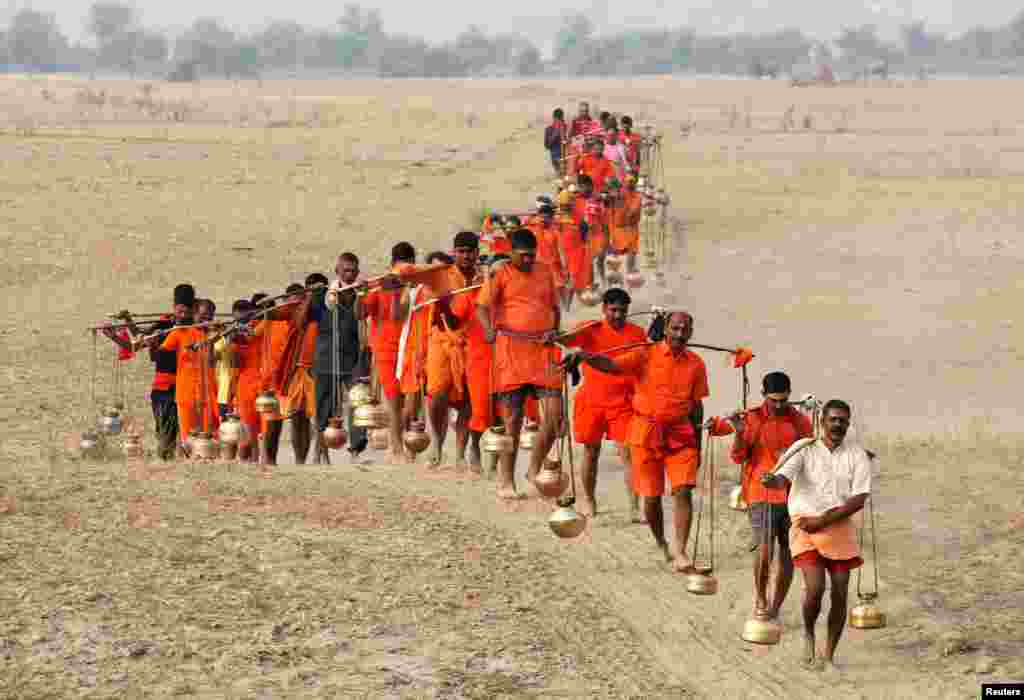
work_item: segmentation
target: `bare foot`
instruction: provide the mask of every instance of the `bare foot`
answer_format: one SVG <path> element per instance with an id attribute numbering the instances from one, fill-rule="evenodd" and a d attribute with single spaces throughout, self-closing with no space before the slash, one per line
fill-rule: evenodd
<path id="1" fill-rule="evenodd" d="M 684 554 L 680 553 L 676 553 L 672 561 L 672 570 L 677 573 L 683 573 L 688 574 L 697 572 L 692 561 Z"/>
<path id="2" fill-rule="evenodd" d="M 427 461 L 427 465 L 431 467 L 435 467 L 440 466 L 442 460 L 442 456 L 440 450 L 436 449 L 431 451 Z"/>
<path id="3" fill-rule="evenodd" d="M 804 636 L 804 652 L 801 658 L 800 664 L 803 669 L 810 671 L 820 671 L 820 666 L 819 661 L 816 656 L 815 639 Z"/>
<path id="4" fill-rule="evenodd" d="M 502 500 L 519 500 L 525 497 L 523 495 L 518 493 L 513 485 L 504 485 L 497 488 L 497 497 Z"/>
<path id="5" fill-rule="evenodd" d="M 586 497 L 580 498 L 580 501 L 577 510 L 579 513 L 587 517 L 593 517 L 596 513 L 596 505 L 593 501 Z"/>

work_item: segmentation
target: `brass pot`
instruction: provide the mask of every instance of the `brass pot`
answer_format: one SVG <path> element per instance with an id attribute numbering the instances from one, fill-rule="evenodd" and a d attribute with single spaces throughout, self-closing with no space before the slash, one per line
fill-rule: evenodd
<path id="1" fill-rule="evenodd" d="M 234 415 L 229 415 L 221 424 L 218 431 L 220 442 L 225 445 L 232 445 L 236 447 L 244 441 L 245 426 L 241 422 L 238 416 Z"/>
<path id="2" fill-rule="evenodd" d="M 874 596 L 862 596 L 858 604 L 851 609 L 848 617 L 850 626 L 859 629 L 874 629 L 886 627 L 886 616 L 874 602 Z"/>
<path id="3" fill-rule="evenodd" d="M 201 459 L 213 459 L 217 457 L 219 451 L 217 443 L 213 439 L 211 434 L 207 433 L 197 433 L 191 441 L 191 448 L 194 456 Z"/>
<path id="4" fill-rule="evenodd" d="M 511 436 L 507 435 L 503 426 L 495 426 L 484 432 L 480 442 L 481 448 L 484 452 L 498 454 L 512 454 L 515 450 L 514 442 Z"/>
<path id="5" fill-rule="evenodd" d="M 418 454 L 424 451 L 429 447 L 431 440 L 425 428 L 425 423 L 418 421 L 412 421 L 403 436 L 403 441 L 407 449 L 414 454 Z"/>
<path id="6" fill-rule="evenodd" d="M 623 276 L 620 272 L 616 271 L 610 271 L 606 273 L 606 281 L 608 285 L 613 287 L 622 285 L 623 281 Z"/>
<path id="7" fill-rule="evenodd" d="M 746 621 L 741 635 L 742 639 L 748 642 L 757 644 L 772 645 L 777 644 L 781 641 L 782 626 L 776 621 L 761 617 L 756 616 Z"/>
<path id="8" fill-rule="evenodd" d="M 686 588 L 688 592 L 699 595 L 709 595 L 717 593 L 718 587 L 717 579 L 710 573 L 692 573 L 687 575 Z"/>
<path id="9" fill-rule="evenodd" d="M 372 403 L 374 399 L 371 387 L 367 383 L 359 382 L 352 386 L 348 393 L 348 398 L 351 405 L 355 408 Z"/>
<path id="10" fill-rule="evenodd" d="M 640 272 L 630 272 L 625 275 L 625 282 L 627 287 L 634 289 L 643 287 L 645 283 L 645 278 Z"/>
<path id="11" fill-rule="evenodd" d="M 578 295 L 579 300 L 584 306 L 593 307 L 600 303 L 600 296 L 595 290 L 588 288 L 579 292 Z"/>
<path id="12" fill-rule="evenodd" d="M 549 526 L 553 533 L 560 538 L 568 539 L 577 537 L 583 532 L 586 527 L 587 519 L 570 506 L 559 507 L 548 519 Z"/>
<path id="13" fill-rule="evenodd" d="M 544 496 L 548 498 L 557 498 L 562 494 L 566 486 L 560 462 L 546 460 L 542 468 L 536 478 L 535 484 L 539 492 Z"/>
<path id="14" fill-rule="evenodd" d="M 348 436 L 344 426 L 344 419 L 337 417 L 328 418 L 328 424 L 323 433 L 323 443 L 329 449 L 338 450 L 345 446 Z"/>
<path id="15" fill-rule="evenodd" d="M 387 409 L 379 404 L 374 402 L 357 407 L 354 411 L 353 416 L 353 426 L 370 429 L 374 429 L 387 428 L 390 423 L 390 416 Z"/>
<path id="16" fill-rule="evenodd" d="M 521 432 L 519 442 L 519 449 L 529 451 L 533 449 L 539 436 L 539 430 L 537 425 L 531 423 L 524 426 Z"/>
<path id="17" fill-rule="evenodd" d="M 390 436 L 388 428 L 369 429 L 368 436 L 368 444 L 371 449 L 381 451 L 388 450 L 390 443 Z"/>
<path id="18" fill-rule="evenodd" d="M 621 256 L 613 254 L 611 254 L 607 256 L 606 255 L 605 264 L 608 270 L 613 271 L 617 271 L 621 269 L 623 262 Z"/>
<path id="19" fill-rule="evenodd" d="M 269 417 L 278 415 L 280 408 L 279 402 L 275 395 L 272 391 L 262 391 L 255 400 L 256 411 L 272 420 L 276 419 Z"/>
<path id="20" fill-rule="evenodd" d="M 89 431 L 87 431 L 82 433 L 79 446 L 81 451 L 84 453 L 90 453 L 95 450 L 96 450 L 100 442 L 100 436 L 96 433 Z"/>
<path id="21" fill-rule="evenodd" d="M 141 436 L 136 434 L 126 434 L 123 439 L 122 446 L 123 451 L 126 457 L 134 458 L 143 456 L 143 448 Z"/>
<path id="22" fill-rule="evenodd" d="M 122 422 L 120 412 L 114 408 L 106 410 L 100 417 L 98 421 L 98 426 L 100 433 L 107 435 L 116 435 L 120 434 L 122 427 Z"/>
<path id="23" fill-rule="evenodd" d="M 742 487 L 738 485 L 731 489 L 729 497 L 729 507 L 734 510 L 739 511 L 744 511 L 748 510 L 748 505 L 745 501 L 742 494 Z"/>

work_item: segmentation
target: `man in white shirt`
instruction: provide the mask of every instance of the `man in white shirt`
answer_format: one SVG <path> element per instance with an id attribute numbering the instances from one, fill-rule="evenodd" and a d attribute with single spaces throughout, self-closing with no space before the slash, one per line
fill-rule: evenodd
<path id="1" fill-rule="evenodd" d="M 850 571 L 862 565 L 855 524 L 851 517 L 863 508 L 871 489 L 871 467 L 869 455 L 863 447 L 843 443 L 850 424 L 851 410 L 847 403 L 833 398 L 823 406 L 821 419 L 822 437 L 806 446 L 774 473 L 763 474 L 760 482 L 768 488 L 789 488 L 788 507 L 791 516 L 790 547 L 794 565 L 802 571 L 805 584 L 802 605 L 805 636 L 804 666 L 816 669 L 815 628 L 825 588 L 827 570 L 831 583 L 831 604 L 828 619 L 828 635 L 824 658 L 829 667 L 834 667 L 834 655 L 845 625 Z"/>

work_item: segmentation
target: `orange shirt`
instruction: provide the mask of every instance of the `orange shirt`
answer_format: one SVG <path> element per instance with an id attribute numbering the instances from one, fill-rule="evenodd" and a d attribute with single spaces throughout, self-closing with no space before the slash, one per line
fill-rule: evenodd
<path id="1" fill-rule="evenodd" d="M 484 330 L 476 314 L 477 302 L 481 289 L 476 289 L 454 297 L 450 305 L 453 315 L 459 319 L 467 337 L 469 353 L 486 352 L 489 357 L 490 351 L 485 339 Z"/>
<path id="2" fill-rule="evenodd" d="M 735 442 L 731 455 L 734 462 L 743 466 L 742 487 L 744 498 L 748 503 L 786 503 L 788 495 L 784 489 L 767 489 L 760 482 L 761 476 L 773 470 L 779 456 L 798 439 L 812 436 L 813 428 L 809 419 L 791 406 L 783 416 L 770 415 L 766 407 L 763 405 L 747 413 L 742 436 L 745 449 L 737 449 Z"/>
<path id="3" fill-rule="evenodd" d="M 636 381 L 632 375 L 613 375 L 601 372 L 584 363 L 583 368 L 584 382 L 575 399 L 599 407 L 613 407 L 630 404 Z M 598 323 L 584 323 L 579 331 L 562 342 L 567 346 L 580 348 L 587 352 L 598 353 L 621 346 L 646 341 L 646 333 L 644 329 L 627 321 L 622 330 L 615 330 L 606 320 Z"/>
<path id="4" fill-rule="evenodd" d="M 537 240 L 537 251 L 536 260 L 550 267 L 554 276 L 556 287 L 563 287 L 565 278 L 561 257 L 559 236 L 561 230 L 554 220 L 550 225 L 545 225 L 544 221 L 539 218 L 531 222 L 530 229 L 534 234 Z"/>
<path id="5" fill-rule="evenodd" d="M 203 341 L 206 337 L 205 330 L 198 328 L 176 328 L 169 333 L 160 346 L 161 350 L 177 352 L 177 372 L 176 377 L 177 393 L 176 398 L 179 402 L 185 399 L 190 399 L 198 394 L 203 378 L 203 358 L 211 358 L 213 349 L 195 351 L 187 349 L 189 345 Z M 212 390 L 215 385 L 214 367 L 207 365 L 205 369 L 205 379 L 208 389 Z"/>
<path id="6" fill-rule="evenodd" d="M 625 353 L 613 362 L 622 369 L 638 378 L 633 400 L 634 411 L 638 414 L 665 423 L 681 422 L 690 415 L 698 402 L 709 396 L 706 367 L 701 357 L 687 349 L 677 358 L 666 340 L 653 345 Z"/>
<path id="7" fill-rule="evenodd" d="M 254 325 L 254 335 L 260 337 L 265 345 L 262 356 L 263 364 L 263 386 L 280 393 L 281 387 L 274 386 L 273 379 L 275 368 L 282 362 L 290 331 L 290 321 L 284 320 L 263 320 Z M 266 338 L 269 333 L 269 340 Z"/>
<path id="8" fill-rule="evenodd" d="M 549 267 L 539 262 L 535 262 L 530 272 L 523 272 L 510 263 L 503 264 L 486 281 L 477 300 L 477 305 L 491 308 L 494 327 L 522 333 L 533 333 L 540 334 L 554 329 L 556 325 L 555 309 L 558 304 L 558 296 L 555 288 L 553 274 Z"/>
<path id="9" fill-rule="evenodd" d="M 598 158 L 591 154 L 588 154 L 583 156 L 579 163 L 578 172 L 589 176 L 593 183 L 595 193 L 603 191 L 605 183 L 608 179 L 615 176 L 615 170 L 613 164 L 608 160 L 602 157 Z"/>
<path id="10" fill-rule="evenodd" d="M 642 195 L 637 191 L 624 190 L 621 201 L 616 202 L 609 210 L 609 227 L 613 230 L 620 229 L 637 230 L 641 219 Z"/>
<path id="11" fill-rule="evenodd" d="M 256 337 L 250 337 L 242 341 L 235 341 L 239 366 L 239 377 L 249 379 L 253 377 L 258 377 L 262 371 L 262 358 L 264 346 L 264 341 Z"/>
<path id="12" fill-rule="evenodd" d="M 319 330 L 319 324 L 315 321 L 307 323 L 304 335 L 302 341 L 302 347 L 298 363 L 299 367 L 307 368 L 312 368 L 316 347 L 316 342 Z"/>
<path id="13" fill-rule="evenodd" d="M 395 352 L 398 348 L 403 324 L 402 320 L 393 320 L 393 314 L 394 306 L 400 297 L 395 291 L 379 289 L 369 293 L 363 297 L 362 304 L 368 318 L 374 320 L 369 342 L 371 349 L 376 352 L 389 350 Z"/>

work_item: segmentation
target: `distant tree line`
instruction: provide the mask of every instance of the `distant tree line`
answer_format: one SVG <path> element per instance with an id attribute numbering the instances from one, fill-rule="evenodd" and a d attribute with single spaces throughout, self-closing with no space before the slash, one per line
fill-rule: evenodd
<path id="1" fill-rule="evenodd" d="M 182 35 L 172 38 L 145 26 L 135 8 L 114 0 L 93 3 L 88 17 L 88 44 L 71 44 L 58 25 L 55 14 L 21 9 L 0 32 L 0 64 L 8 70 L 59 70 L 62 66 L 103 73 L 160 75 L 178 80 L 193 80 L 203 76 L 252 77 L 275 73 L 320 71 L 390 77 L 540 76 L 601 76 L 658 74 L 683 72 L 774 76 L 812 69 L 815 62 L 826 62 L 857 71 L 897 70 L 979 72 L 1014 72 L 1024 53 L 1024 10 L 1001 28 L 974 27 L 954 38 L 930 32 L 921 20 L 903 26 L 900 42 L 881 40 L 874 26 L 846 27 L 830 42 L 815 41 L 796 29 L 759 34 L 701 36 L 691 29 L 631 30 L 600 37 L 586 14 L 566 14 L 557 27 L 553 58 L 544 60 L 538 47 L 526 37 L 513 34 L 490 35 L 477 26 L 469 26 L 451 41 L 437 44 L 415 37 L 385 32 L 379 11 L 348 3 L 334 27 L 312 29 L 291 21 L 274 21 L 255 34 L 238 34 L 216 18 L 198 18 Z"/>

